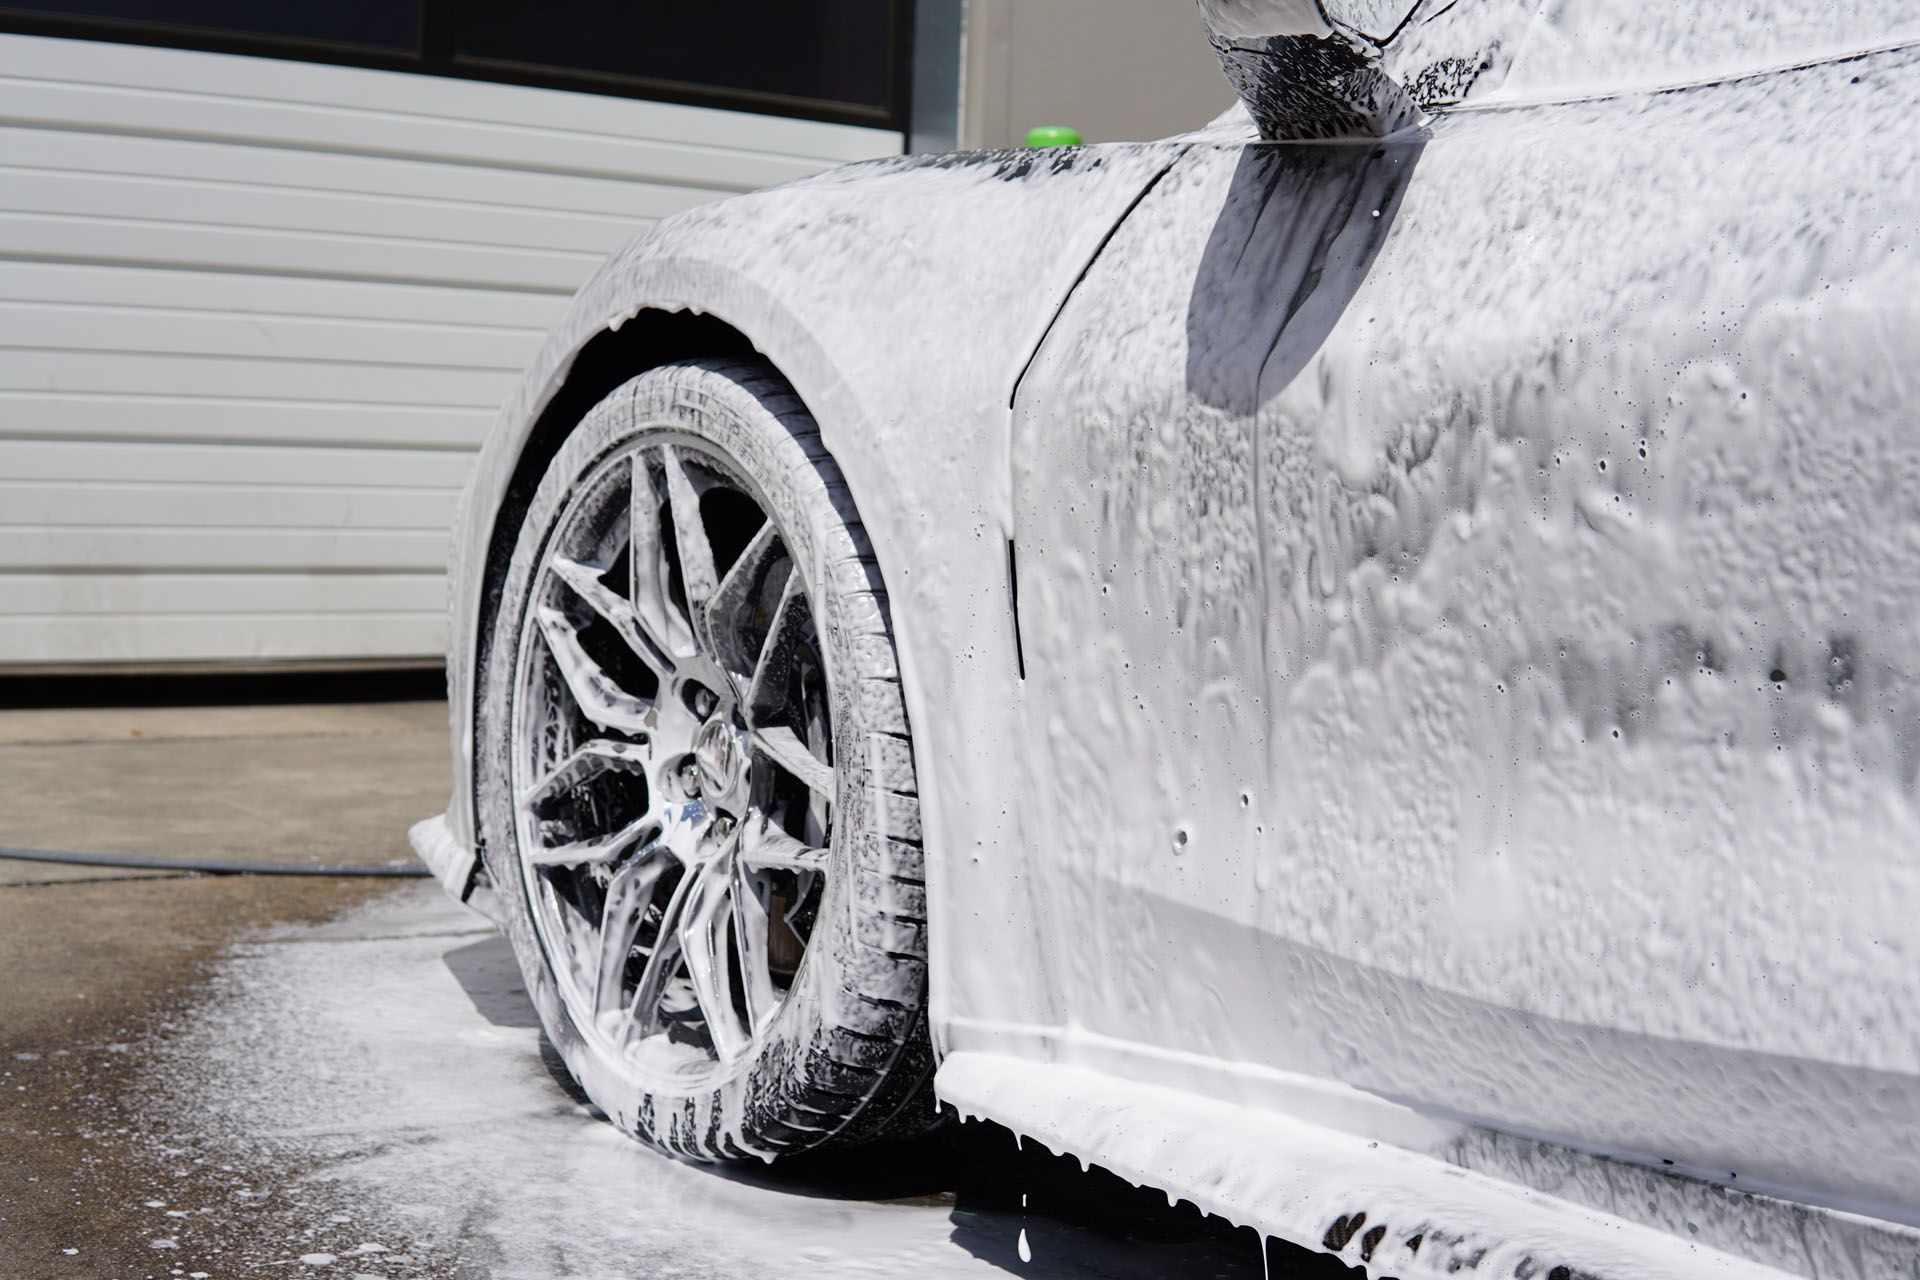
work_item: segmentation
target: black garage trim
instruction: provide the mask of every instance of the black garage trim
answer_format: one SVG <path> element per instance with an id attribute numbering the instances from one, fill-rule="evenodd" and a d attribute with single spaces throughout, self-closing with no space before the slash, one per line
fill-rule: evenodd
<path id="1" fill-rule="evenodd" d="M 884 27 L 858 80 L 877 76 L 885 87 L 879 94 L 813 95 L 701 83 L 655 74 L 626 74 L 590 67 L 538 64 L 459 52 L 459 5 L 471 4 L 476 12 L 509 7 L 510 0 L 417 0 L 417 29 L 402 43 L 384 23 L 368 23 L 364 39 L 339 39 L 347 19 L 308 29 L 327 34 L 289 34 L 287 22 L 238 20 L 222 28 L 220 10 L 234 6 L 208 2 L 167 5 L 161 0 L 98 0 L 99 14 L 76 14 L 51 0 L 0 0 L 0 33 L 84 39 L 341 65 L 566 90 L 905 131 L 911 126 L 914 0 L 866 0 L 884 13 Z M 206 22 L 166 21 L 140 17 L 167 9 L 209 12 Z M 759 74 L 778 75 L 784 68 L 777 58 Z M 735 65 L 748 76 L 755 73 L 748 56 Z M 735 11 L 733 24 L 748 20 Z M 277 24 L 281 33 L 259 30 Z"/>

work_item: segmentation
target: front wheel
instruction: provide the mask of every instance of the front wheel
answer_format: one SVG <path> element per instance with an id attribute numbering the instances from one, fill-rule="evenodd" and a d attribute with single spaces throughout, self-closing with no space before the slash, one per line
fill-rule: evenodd
<path id="1" fill-rule="evenodd" d="M 672 1152 L 698 1158 L 761 1157 L 905 1134 L 932 1123 L 925 1015 L 926 923 L 917 785 L 885 593 L 871 548 L 839 473 L 799 400 L 764 364 L 708 360 L 653 369 L 617 389 L 588 414 L 548 466 L 519 529 L 483 662 L 476 736 L 477 800 L 487 867 L 509 909 L 509 932 L 547 1033 L 587 1094 L 623 1129 Z"/>

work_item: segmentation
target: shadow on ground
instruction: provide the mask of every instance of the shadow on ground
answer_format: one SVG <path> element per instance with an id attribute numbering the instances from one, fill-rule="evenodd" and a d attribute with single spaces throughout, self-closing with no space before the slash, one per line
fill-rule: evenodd
<path id="1" fill-rule="evenodd" d="M 1330 1257 L 1271 1240 L 1263 1245 L 1257 1233 L 1202 1213 L 1190 1204 L 1169 1205 L 1164 1194 L 1047 1151 L 992 1123 L 948 1123 L 935 1133 L 909 1143 L 786 1159 L 775 1165 L 715 1166 L 710 1175 L 787 1195 L 837 1201 L 948 1206 L 954 1244 L 973 1256 L 1020 1277 L 1128 1280 L 1275 1278 L 1279 1280 L 1347 1280 L 1360 1274 Z M 523 1029 L 539 1026 L 508 941 L 496 934 L 446 952 L 444 961 L 480 1015 L 494 1026 Z M 541 1038 L 542 1058 L 557 1088 L 586 1103 L 552 1046 Z"/>

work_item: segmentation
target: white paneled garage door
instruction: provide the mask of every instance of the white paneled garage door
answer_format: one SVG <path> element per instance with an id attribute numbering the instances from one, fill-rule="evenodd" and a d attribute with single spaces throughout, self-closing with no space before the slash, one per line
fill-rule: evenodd
<path id="1" fill-rule="evenodd" d="M 433 659 L 443 648 L 445 529 L 474 450 L 568 296 L 605 254 L 650 222 L 695 203 L 901 148 L 897 132 L 472 81 L 168 49 L 0 35 L 0 665 L 240 660 Z"/>

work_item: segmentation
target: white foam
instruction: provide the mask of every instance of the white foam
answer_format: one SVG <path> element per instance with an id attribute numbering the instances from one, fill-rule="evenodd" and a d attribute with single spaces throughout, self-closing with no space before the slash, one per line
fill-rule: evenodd
<path id="1" fill-rule="evenodd" d="M 315 1249 L 297 1259 L 309 1267 L 465 1254 L 495 1278 L 610 1274 L 667 1274 L 900 1276 L 949 1277 L 991 1274 L 996 1270 L 953 1244 L 947 1206 L 835 1200 L 771 1189 L 708 1167 L 679 1162 L 637 1144 L 568 1096 L 543 1066 L 529 1006 L 500 1000 L 514 1026 L 489 1023 L 449 967 L 448 955 L 466 950 L 489 984 L 512 985 L 506 942 L 424 884 L 397 891 L 386 902 L 327 927 L 276 932 L 275 940 L 242 947 L 222 970 L 219 998 L 172 1049 L 166 1087 L 183 1123 L 244 1159 L 305 1170 L 294 1189 L 324 1194 L 330 1213 L 315 1213 Z M 351 1206 L 351 1228 L 337 1221 L 342 1198 Z M 379 1243 L 365 1238 L 380 1223 Z"/>

